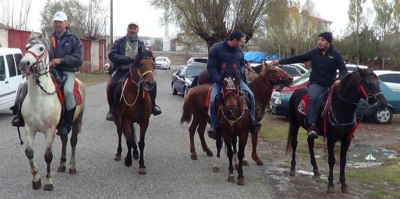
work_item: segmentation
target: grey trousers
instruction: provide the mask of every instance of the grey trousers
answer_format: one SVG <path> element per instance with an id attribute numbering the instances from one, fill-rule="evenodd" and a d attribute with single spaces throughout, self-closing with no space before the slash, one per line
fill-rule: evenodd
<path id="1" fill-rule="evenodd" d="M 74 86 L 75 74 L 75 72 L 68 72 L 64 71 L 63 74 L 67 76 L 67 78 L 65 82 L 64 87 L 63 93 L 64 93 L 66 107 L 67 111 L 71 110 L 72 109 L 76 106 L 75 101 L 73 90 Z"/>

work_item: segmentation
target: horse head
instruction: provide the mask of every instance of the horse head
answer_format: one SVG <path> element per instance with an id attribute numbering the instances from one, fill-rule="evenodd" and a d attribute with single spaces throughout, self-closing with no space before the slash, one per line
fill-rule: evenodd
<path id="1" fill-rule="evenodd" d="M 49 60 L 48 54 L 49 46 L 50 46 L 48 37 L 46 32 L 43 30 L 41 34 L 39 34 L 32 32 L 28 41 L 25 48 L 26 48 L 26 52 L 24 56 L 20 61 L 20 62 L 19 66 L 22 73 L 27 74 L 33 73 L 37 75 L 46 74 L 49 70 L 48 66 Z"/>
<path id="2" fill-rule="evenodd" d="M 286 72 L 282 69 L 278 67 L 270 65 L 269 65 L 265 62 L 264 61 L 263 67 L 260 74 L 265 80 L 267 84 L 270 84 L 274 86 L 277 85 L 281 87 L 287 87 L 293 84 L 293 77 Z"/>
<path id="3" fill-rule="evenodd" d="M 222 85 L 222 89 L 224 100 L 225 98 L 225 102 L 226 108 L 227 106 L 229 110 L 234 110 L 237 106 L 238 102 L 239 90 L 240 78 L 238 74 L 237 64 L 235 63 L 230 67 L 223 63 L 222 66 L 221 80 L 220 85 Z"/>
<path id="4" fill-rule="evenodd" d="M 139 48 L 138 53 L 135 59 L 135 61 L 134 65 L 137 69 L 137 73 L 139 77 L 139 81 L 143 86 L 144 89 L 148 91 L 153 89 L 153 88 L 155 84 L 154 74 L 155 64 L 155 60 L 153 56 L 151 47 L 147 50 L 143 52 L 142 51 L 140 47 Z M 131 74 L 135 73 L 131 70 Z"/>

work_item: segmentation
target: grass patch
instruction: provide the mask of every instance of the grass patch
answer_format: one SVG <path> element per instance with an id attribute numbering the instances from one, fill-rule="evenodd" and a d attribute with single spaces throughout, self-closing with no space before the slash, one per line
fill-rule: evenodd
<path id="1" fill-rule="evenodd" d="M 85 87 L 87 87 L 101 83 L 106 82 L 107 82 L 109 78 L 108 74 L 105 74 L 103 70 L 99 70 L 92 73 L 76 73 L 76 77 L 84 83 Z"/>

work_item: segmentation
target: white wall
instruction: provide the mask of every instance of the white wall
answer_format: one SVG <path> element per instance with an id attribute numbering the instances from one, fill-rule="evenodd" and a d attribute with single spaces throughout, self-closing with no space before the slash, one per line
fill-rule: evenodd
<path id="1" fill-rule="evenodd" d="M 8 30 L 6 29 L 0 29 L 0 41 L 1 47 L 8 47 Z"/>
<path id="2" fill-rule="evenodd" d="M 91 72 L 99 70 L 99 43 L 96 41 L 91 41 Z"/>

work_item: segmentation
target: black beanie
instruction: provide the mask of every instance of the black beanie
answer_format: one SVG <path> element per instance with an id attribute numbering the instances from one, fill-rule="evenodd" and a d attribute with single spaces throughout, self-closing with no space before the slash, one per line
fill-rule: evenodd
<path id="1" fill-rule="evenodd" d="M 329 32 L 324 32 L 320 34 L 319 33 L 318 37 L 322 37 L 326 39 L 328 43 L 329 42 L 331 45 L 332 43 L 332 34 Z"/>

